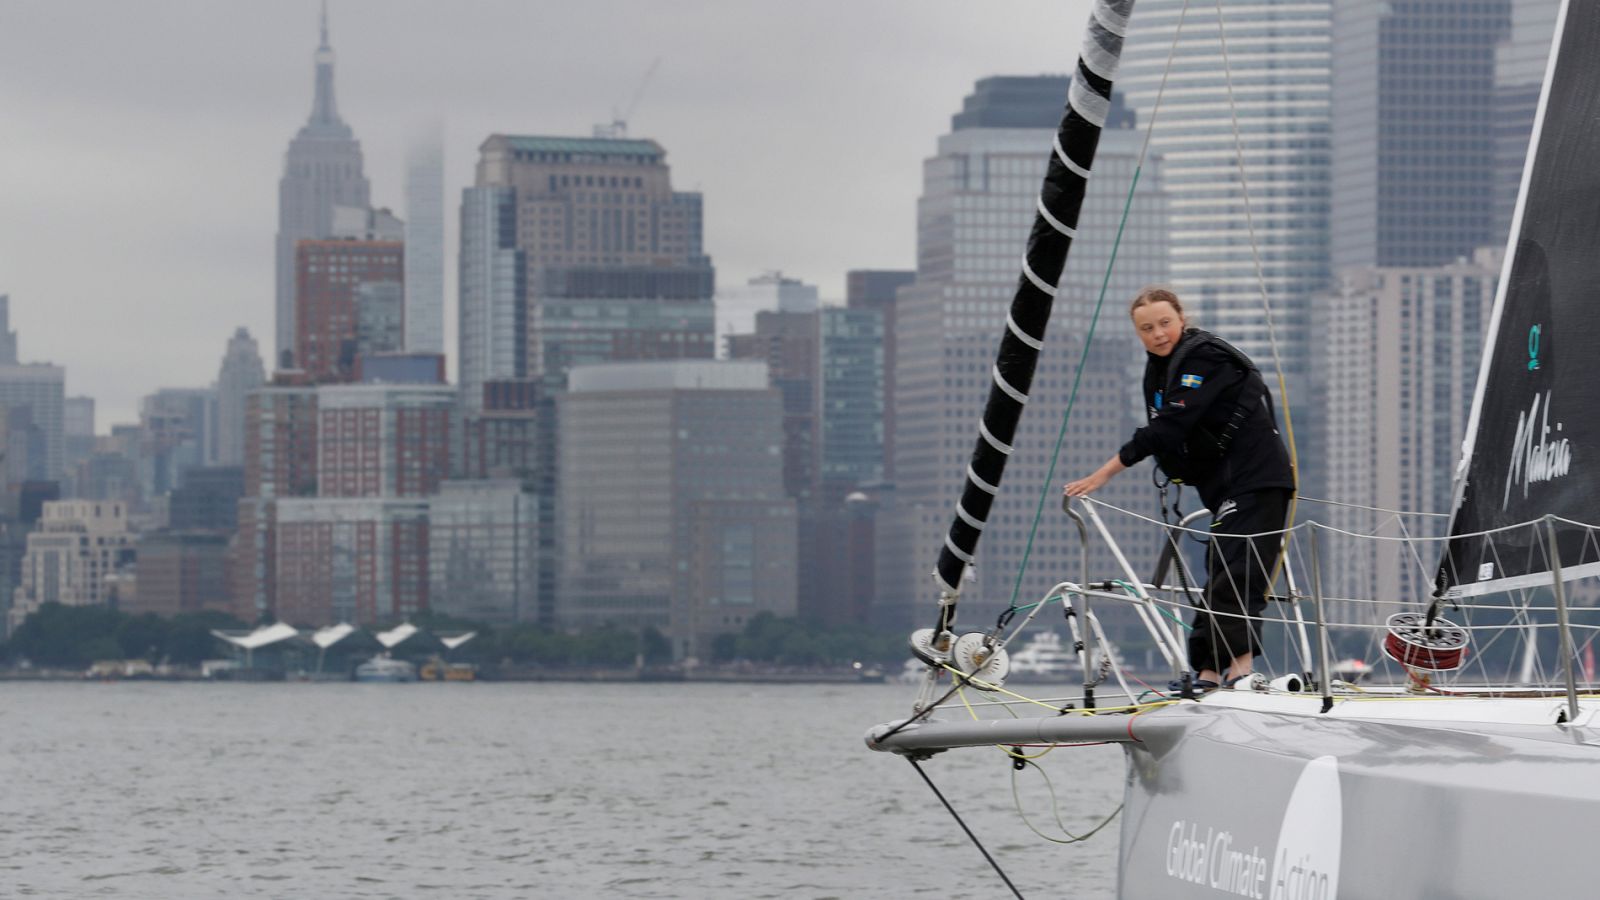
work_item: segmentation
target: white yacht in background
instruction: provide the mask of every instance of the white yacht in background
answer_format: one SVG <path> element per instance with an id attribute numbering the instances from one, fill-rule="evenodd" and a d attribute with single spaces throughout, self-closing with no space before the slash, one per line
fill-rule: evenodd
<path id="1" fill-rule="evenodd" d="M 1052 631 L 1043 631 L 1033 636 L 1020 649 L 1010 653 L 1010 681 L 1049 682 L 1061 683 L 1079 671 L 1076 656 L 1068 650 L 1059 633 Z"/>
<path id="2" fill-rule="evenodd" d="M 392 683 L 417 681 L 417 669 L 411 662 L 395 659 L 384 655 L 379 655 L 355 667 L 354 680 L 358 682 L 379 682 Z"/>

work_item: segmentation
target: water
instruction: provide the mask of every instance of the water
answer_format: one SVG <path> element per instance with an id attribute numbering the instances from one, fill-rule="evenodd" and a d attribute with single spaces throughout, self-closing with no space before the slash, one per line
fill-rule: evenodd
<path id="1" fill-rule="evenodd" d="M 907 897 L 928 892 L 1010 896 L 906 761 L 864 749 L 866 726 L 902 715 L 912 689 L 892 685 L 450 684 L 445 685 L 66 683 L 0 683 L 0 894 L 9 897 L 212 898 L 216 897 L 487 898 L 570 897 L 818 898 Z M 1026 896 L 1108 897 L 1113 893 L 1117 822 L 1086 844 L 1056 846 L 1029 833 L 1013 806 L 1010 763 L 995 749 L 942 754 L 923 764 Z M 1115 747 L 1056 749 L 1045 759 L 1069 827 L 1083 828 L 1114 808 L 1120 797 L 1122 754 Z M 1037 774 L 1023 798 L 1040 830 L 1056 831 Z"/>

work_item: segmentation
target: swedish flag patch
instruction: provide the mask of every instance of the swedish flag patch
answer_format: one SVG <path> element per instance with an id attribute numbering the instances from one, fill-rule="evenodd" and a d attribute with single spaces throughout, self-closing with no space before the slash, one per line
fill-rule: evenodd
<path id="1" fill-rule="evenodd" d="M 1201 386 L 1204 380 L 1202 376 L 1190 374 L 1185 374 L 1180 376 L 1180 386 L 1188 388 L 1197 388 Z"/>

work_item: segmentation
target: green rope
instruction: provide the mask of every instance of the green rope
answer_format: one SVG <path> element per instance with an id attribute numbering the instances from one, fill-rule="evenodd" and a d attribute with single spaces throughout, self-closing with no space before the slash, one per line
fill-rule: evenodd
<path id="1" fill-rule="evenodd" d="M 1012 612 L 1027 612 L 1037 607 L 1043 606 L 1055 600 L 1065 600 L 1066 594 L 1053 594 L 1037 602 L 1017 607 L 1012 607 Z"/>
<path id="2" fill-rule="evenodd" d="M 1091 345 L 1130 212 L 1135 190 L 1142 172 L 1142 162 L 1135 170 L 1128 191 L 1118 228 L 1089 327 L 1084 339 L 1083 350 L 1075 372 L 1067 406 L 1064 412 L 1038 503 L 1021 560 L 1008 606 L 1011 611 L 1019 609 L 1016 605 L 1043 513 L 1054 478 L 1054 474 Z"/>
<path id="3" fill-rule="evenodd" d="M 1181 617 L 1159 604 L 1153 604 L 1158 612 L 1175 622 L 1186 630 L 1193 631 L 1193 626 L 1183 621 Z M 1137 597 L 1137 592 L 1131 584 L 1119 580 L 1112 582 L 1131 595 Z"/>

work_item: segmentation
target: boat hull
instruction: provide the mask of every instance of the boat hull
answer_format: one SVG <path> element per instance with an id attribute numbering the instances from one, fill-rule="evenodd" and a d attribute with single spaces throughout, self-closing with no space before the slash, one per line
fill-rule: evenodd
<path id="1" fill-rule="evenodd" d="M 1592 896 L 1598 879 L 1585 864 L 1600 806 L 1600 732 L 1550 725 L 1484 725 L 1439 721 L 1378 721 L 1269 712 L 1189 703 L 1147 714 L 1151 720 L 1182 718 L 1186 727 L 1164 731 L 1167 740 L 1127 744 L 1128 768 L 1119 870 L 1119 896 L 1131 900 L 1195 897 L 1316 898 Z"/>

